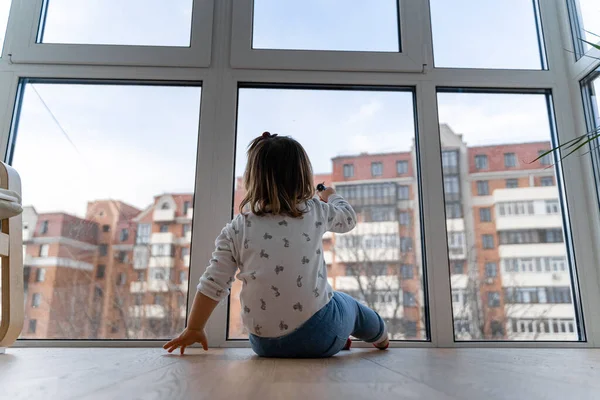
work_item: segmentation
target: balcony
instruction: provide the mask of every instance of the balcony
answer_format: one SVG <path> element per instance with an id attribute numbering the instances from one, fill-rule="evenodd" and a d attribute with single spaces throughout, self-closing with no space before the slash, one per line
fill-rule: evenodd
<path id="1" fill-rule="evenodd" d="M 448 250 L 448 255 L 450 260 L 456 260 L 465 259 L 466 257 L 466 246 L 459 246 L 457 247 L 449 247 Z"/>
<path id="2" fill-rule="evenodd" d="M 548 287 L 559 286 L 563 287 L 572 285 L 569 272 L 565 271 L 559 271 L 555 272 L 524 272 L 512 273 L 502 272 L 502 287 Z"/>
<path id="3" fill-rule="evenodd" d="M 564 257 L 566 254 L 565 243 L 532 243 L 530 244 L 520 244 L 500 245 L 498 248 L 500 258 L 525 258 L 538 257 L 542 255 L 545 257 Z"/>
<path id="4" fill-rule="evenodd" d="M 373 277 L 359 276 L 341 276 L 335 277 L 333 288 L 336 290 L 347 291 L 360 291 L 359 280 L 363 288 L 368 288 L 371 290 L 376 290 L 387 291 L 400 290 L 400 283 L 401 279 L 397 276 L 387 276 L 383 275 L 373 281 Z"/>
<path id="5" fill-rule="evenodd" d="M 188 208 L 187 212 L 185 216 L 186 218 L 191 220 L 193 217 L 193 208 Z"/>
<path id="6" fill-rule="evenodd" d="M 184 266 L 188 267 L 189 269 L 190 263 L 190 255 L 185 255 L 183 258 L 183 262 Z"/>
<path id="7" fill-rule="evenodd" d="M 508 189 L 497 189 L 493 191 L 493 197 L 494 203 L 505 202 L 527 201 L 542 200 L 558 199 L 558 190 L 556 186 L 548 186 L 546 187 L 528 187 Z"/>
<path id="8" fill-rule="evenodd" d="M 133 293 L 143 293 L 147 291 L 147 283 L 145 282 L 131 282 L 130 285 L 130 292 Z"/>
<path id="9" fill-rule="evenodd" d="M 503 216 L 498 215 L 496 219 L 496 227 L 498 231 L 505 230 L 534 229 L 559 228 L 563 227 L 562 215 L 555 215 L 540 214 L 536 215 Z"/>
<path id="10" fill-rule="evenodd" d="M 505 304 L 505 313 L 508 318 L 535 319 L 549 319 L 553 318 L 570 319 L 574 319 L 575 317 L 573 304 Z"/>
<path id="11" fill-rule="evenodd" d="M 173 268 L 175 264 L 175 258 L 170 256 L 152 256 L 150 259 L 149 263 L 149 267 L 152 268 Z"/>
<path id="12" fill-rule="evenodd" d="M 336 261 L 344 263 L 363 262 L 382 262 L 386 261 L 400 263 L 405 256 L 401 256 L 400 249 L 398 248 L 343 248 L 335 250 Z"/>
<path id="13" fill-rule="evenodd" d="M 174 243 L 176 238 L 174 234 L 169 232 L 164 232 L 166 233 L 153 233 L 151 236 L 151 240 L 150 240 L 152 244 L 172 244 Z"/>
<path id="14" fill-rule="evenodd" d="M 173 209 L 155 209 L 153 213 L 153 221 L 156 222 L 171 222 L 175 221 L 175 210 Z"/>
<path id="15" fill-rule="evenodd" d="M 169 287 L 168 282 L 167 280 L 148 280 L 147 285 L 148 291 L 153 292 L 167 292 L 169 291 Z"/>
<path id="16" fill-rule="evenodd" d="M 131 306 L 129 309 L 130 315 L 131 317 L 142 318 L 144 317 L 149 318 L 165 318 L 166 312 L 164 307 L 160 305 L 145 305 L 141 306 Z"/>
<path id="17" fill-rule="evenodd" d="M 333 252 L 331 251 L 324 251 L 323 254 L 325 263 L 328 265 L 331 265 L 333 261 Z"/>

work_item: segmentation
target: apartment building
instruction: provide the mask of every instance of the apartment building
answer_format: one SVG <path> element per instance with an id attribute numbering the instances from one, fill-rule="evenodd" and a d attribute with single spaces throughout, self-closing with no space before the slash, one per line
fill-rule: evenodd
<path id="1" fill-rule="evenodd" d="M 531 162 L 551 145 L 545 142 L 493 145 L 470 147 L 448 125 L 441 125 L 442 161 L 455 335 L 460 339 L 570 340 L 578 337 L 558 190 L 550 157 Z M 33 207 L 26 208 L 23 217 L 27 319 L 23 332 L 23 338 L 165 338 L 184 328 L 190 255 L 193 194 L 166 193 L 155 197 L 151 205 L 141 211 L 120 201 L 104 200 L 90 202 L 84 219 L 63 213 L 37 213 Z M 403 152 L 338 156 L 331 160 L 331 173 L 315 175 L 315 184 L 322 182 L 333 187 L 351 203 L 357 212 L 358 225 L 347 234 L 327 234 L 323 237 L 324 253 L 331 285 L 358 298 L 380 313 L 387 320 L 394 339 L 424 339 L 426 334 L 419 196 L 415 149 Z M 241 285 L 236 280 L 230 297 L 229 338 L 244 338 L 246 333 L 241 322 L 239 296 Z M 245 194 L 242 179 L 238 178 L 235 185 L 232 215 L 236 214 Z"/>

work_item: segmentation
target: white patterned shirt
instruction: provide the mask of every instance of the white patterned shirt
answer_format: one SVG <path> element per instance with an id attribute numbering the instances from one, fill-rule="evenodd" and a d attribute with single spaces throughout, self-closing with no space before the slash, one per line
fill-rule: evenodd
<path id="1" fill-rule="evenodd" d="M 330 301 L 333 291 L 327 280 L 327 267 L 324 259 L 322 237 L 326 231 L 341 233 L 348 232 L 356 226 L 356 215 L 353 209 L 341 196 L 335 194 L 330 196 L 326 204 L 316 197 L 306 202 L 304 215 L 299 218 L 277 215 L 257 216 L 251 213 L 237 215 L 222 231 L 215 241 L 216 248 L 209 265 L 200 280 L 198 291 L 218 302 L 227 297 L 237 272 L 237 278 L 243 282 L 240 297 L 243 323 L 249 332 L 261 337 L 279 337 L 290 333 L 299 327 Z"/>

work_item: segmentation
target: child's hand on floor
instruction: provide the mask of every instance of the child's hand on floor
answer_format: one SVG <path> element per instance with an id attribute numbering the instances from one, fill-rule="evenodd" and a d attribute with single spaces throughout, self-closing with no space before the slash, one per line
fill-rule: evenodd
<path id="1" fill-rule="evenodd" d="M 166 343 L 163 347 L 166 350 L 171 353 L 178 348 L 181 347 L 180 355 L 183 355 L 186 348 L 187 347 L 195 343 L 201 343 L 205 351 L 207 351 L 208 347 L 206 334 L 204 330 L 194 330 L 186 328 L 178 337 Z"/>

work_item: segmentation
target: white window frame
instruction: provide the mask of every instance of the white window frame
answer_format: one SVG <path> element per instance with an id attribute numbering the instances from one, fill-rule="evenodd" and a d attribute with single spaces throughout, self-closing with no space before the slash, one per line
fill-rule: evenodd
<path id="1" fill-rule="evenodd" d="M 209 67 L 211 62 L 212 25 L 213 17 L 214 0 L 194 0 L 193 5 L 189 47 L 147 46 L 106 45 L 88 44 L 69 44 L 37 43 L 39 28 L 42 21 L 46 0 L 21 0 L 12 2 L 11 13 L 2 57 L 9 58 L 13 63 L 36 64 L 65 64 L 98 65 L 165 66 L 192 67 Z"/>
<path id="2" fill-rule="evenodd" d="M 12 8 L 0 70 L 0 151 L 7 153 L 20 78 L 42 78 L 152 82 L 202 83 L 202 91 L 196 177 L 194 202 L 192 250 L 189 274 L 188 313 L 195 294 L 194 288 L 211 257 L 215 237 L 231 218 L 235 180 L 233 163 L 236 144 L 237 90 L 243 83 L 338 86 L 348 88 L 358 85 L 412 87 L 415 92 L 417 154 L 420 166 L 420 189 L 419 221 L 427 234 L 423 239 L 427 246 L 421 248 L 419 240 L 413 240 L 413 247 L 422 249 L 427 270 L 426 293 L 430 316 L 430 341 L 393 342 L 390 347 L 570 347 L 575 348 L 600 347 L 600 315 L 593 305 L 600 304 L 600 254 L 594 250 L 600 248 L 600 219 L 592 165 L 588 157 L 570 157 L 558 164 L 557 187 L 561 203 L 569 204 L 563 215 L 567 230 L 565 241 L 572 239 L 573 248 L 565 262 L 573 263 L 576 255 L 577 267 L 572 274 L 580 289 L 575 295 L 581 306 L 585 320 L 586 342 L 472 342 L 455 340 L 451 300 L 450 269 L 441 267 L 448 264 L 448 248 L 444 199 L 437 91 L 448 87 L 488 90 L 551 90 L 557 135 L 553 138 L 559 145 L 585 132 L 585 121 L 579 80 L 600 64 L 583 58 L 576 63 L 572 58 L 565 62 L 564 48 L 571 40 L 565 1 L 561 0 L 541 1 L 540 5 L 549 69 L 540 71 L 444 68 L 432 68 L 433 53 L 428 1 L 424 0 L 401 0 L 404 7 L 419 8 L 415 18 L 406 18 L 401 25 L 403 40 L 407 40 L 410 30 L 419 48 L 416 61 L 395 63 L 391 54 L 267 50 L 250 50 L 250 32 L 244 30 L 239 18 L 251 23 L 251 14 L 243 16 L 238 4 L 249 4 L 250 0 L 223 0 L 214 3 L 214 22 L 210 21 L 213 48 L 211 64 L 191 62 L 185 49 L 169 58 L 163 48 L 151 56 L 140 57 L 137 50 L 154 50 L 123 46 L 128 53 L 121 61 L 114 51 L 96 59 L 89 54 L 105 46 L 81 45 L 82 54 L 65 54 L 71 45 L 57 45 L 57 55 L 46 54 L 30 44 L 35 14 L 29 17 L 25 10 L 35 13 L 40 0 L 13 1 Z M 248 347 L 248 341 L 227 341 L 227 301 L 218 305 L 207 326 L 210 347 Z M 77 341 L 29 340 L 17 342 L 21 346 L 162 346 L 163 341 Z"/>
<path id="3" fill-rule="evenodd" d="M 253 33 L 253 20 L 254 0 L 233 0 L 233 11 L 231 53 L 231 64 L 233 68 L 300 70 L 316 70 L 373 71 L 420 72 L 424 71 L 425 56 L 421 42 L 425 27 L 420 23 L 428 11 L 425 7 L 426 2 L 409 0 L 397 0 L 400 18 L 400 24 L 399 28 L 402 52 L 333 51 L 301 50 L 252 49 Z"/>

